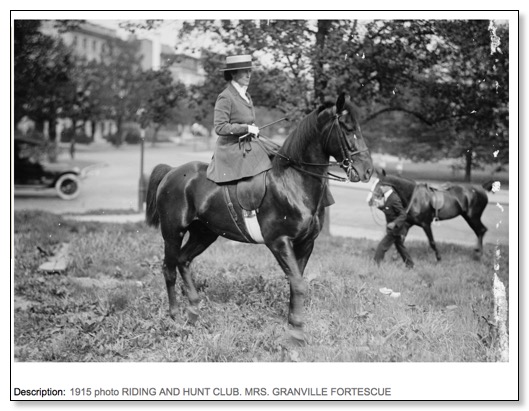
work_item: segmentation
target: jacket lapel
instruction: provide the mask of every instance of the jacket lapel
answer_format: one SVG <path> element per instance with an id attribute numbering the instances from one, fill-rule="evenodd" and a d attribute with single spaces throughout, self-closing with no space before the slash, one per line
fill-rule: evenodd
<path id="1" fill-rule="evenodd" d="M 234 96 L 234 98 L 238 99 L 244 104 L 249 107 L 251 107 L 254 105 L 250 96 L 247 92 L 245 93 L 250 103 L 249 103 L 243 98 L 242 97 L 234 86 L 230 82 L 228 86 L 228 88 L 230 91 Z"/>

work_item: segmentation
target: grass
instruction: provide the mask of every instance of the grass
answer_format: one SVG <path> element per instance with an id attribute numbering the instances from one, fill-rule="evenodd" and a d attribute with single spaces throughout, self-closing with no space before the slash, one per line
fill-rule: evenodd
<path id="1" fill-rule="evenodd" d="M 471 248 L 448 244 L 438 244 L 444 261 L 438 265 L 425 242 L 410 242 L 408 246 L 417 266 L 409 272 L 391 250 L 380 268 L 372 262 L 376 241 L 325 236 L 319 239 L 305 273 L 309 289 L 305 311 L 308 346 L 285 352 L 284 345 L 289 294 L 288 284 L 276 261 L 266 247 L 242 244 L 220 239 L 193 262 L 194 277 L 201 298 L 199 319 L 195 327 L 185 323 L 183 313 L 186 303 L 181 293 L 177 294 L 183 317 L 174 321 L 169 318 L 167 298 L 161 267 L 163 245 L 160 232 L 141 223 L 117 224 L 72 221 L 44 212 L 15 212 L 14 323 L 15 361 L 100 362 L 273 362 L 286 360 L 312 362 L 482 362 L 491 360 L 492 278 L 496 246 L 486 246 L 482 261 L 473 261 Z M 51 275 L 38 272 L 38 267 L 62 242 L 70 242 L 71 261 L 67 273 Z M 499 274 L 508 290 L 508 246 L 500 246 L 502 258 Z M 402 294 L 395 299 L 379 292 L 384 286 Z"/>

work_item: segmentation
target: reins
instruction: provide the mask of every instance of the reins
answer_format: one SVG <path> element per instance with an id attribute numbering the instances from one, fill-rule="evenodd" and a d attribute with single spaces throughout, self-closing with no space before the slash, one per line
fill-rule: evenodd
<path id="1" fill-rule="evenodd" d="M 347 168 L 347 176 L 352 168 L 353 161 L 352 156 L 369 150 L 367 149 L 352 151 L 347 138 L 339 138 L 340 148 L 342 152 L 343 159 L 341 162 L 333 161 L 325 163 L 312 163 L 295 160 L 279 152 L 278 150 L 280 146 L 261 134 L 260 139 L 253 140 L 256 142 L 266 151 L 267 149 L 260 140 L 263 139 L 277 148 L 273 151 L 275 155 L 283 159 L 296 170 L 302 173 L 319 178 L 343 182 L 350 182 L 349 178 L 344 178 L 331 173 L 321 174 L 304 169 L 302 166 L 317 167 L 331 167 L 335 166 Z M 335 123 L 337 123 L 342 136 L 344 134 L 341 130 L 339 124 L 340 115 L 336 114 L 335 115 L 327 136 L 324 141 L 324 146 L 326 149 Z M 345 144 L 347 147 L 343 148 Z"/>
<path id="2" fill-rule="evenodd" d="M 384 220 L 382 219 L 378 219 L 378 218 L 374 212 L 373 208 L 371 205 L 370 209 L 373 221 L 379 226 L 385 226 Z"/>

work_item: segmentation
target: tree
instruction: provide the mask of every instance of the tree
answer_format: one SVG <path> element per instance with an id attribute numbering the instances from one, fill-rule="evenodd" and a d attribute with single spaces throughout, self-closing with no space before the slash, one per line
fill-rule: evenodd
<path id="1" fill-rule="evenodd" d="M 105 91 L 103 88 L 105 72 L 101 64 L 94 60 L 88 60 L 83 57 L 74 56 L 72 69 L 70 73 L 71 81 L 65 106 L 61 111 L 61 117 L 70 119 L 73 126 L 73 136 L 78 128 L 83 128 L 87 122 L 92 122 L 92 140 L 95 129 L 95 123 L 99 120 L 105 118 L 105 112 L 102 105 L 102 101 Z"/>
<path id="2" fill-rule="evenodd" d="M 173 110 L 181 99 L 185 98 L 186 94 L 186 88 L 181 82 L 174 82 L 171 72 L 166 66 L 159 70 L 149 70 L 143 74 L 142 83 L 143 92 L 141 99 L 141 108 L 144 108 L 143 117 L 144 121 L 153 125 L 154 131 L 152 145 L 154 146 L 156 142 L 158 132 L 161 127 L 169 122 L 172 117 Z"/>
<path id="3" fill-rule="evenodd" d="M 363 79 L 370 79 L 373 102 L 366 121 L 381 120 L 380 115 L 395 119 L 390 133 L 402 144 L 395 144 L 393 153 L 417 160 L 436 160 L 442 158 L 464 158 L 466 179 L 470 181 L 472 167 L 480 163 L 490 164 L 494 152 L 496 161 L 508 161 L 508 30 L 503 26 L 498 27 L 499 38 L 507 47 L 491 52 L 491 36 L 490 21 L 440 20 L 436 21 L 390 21 L 374 22 L 367 26 L 367 33 L 364 40 L 367 61 L 372 67 L 358 66 L 363 75 Z M 407 117 L 397 116 L 397 112 L 405 113 Z M 391 97 L 391 86 L 394 90 Z"/>
<path id="4" fill-rule="evenodd" d="M 228 53 L 241 54 L 253 52 L 258 60 L 263 56 L 271 57 L 275 63 L 271 69 L 254 69 L 254 78 L 249 86 L 255 105 L 277 109 L 285 113 L 289 113 L 291 118 L 295 120 L 317 105 L 313 100 L 310 83 L 312 78 L 310 57 L 306 52 L 307 43 L 314 37 L 316 32 L 309 21 L 304 20 L 274 21 L 270 22 L 249 20 L 221 21 L 200 20 L 185 22 L 178 36 L 183 40 L 204 33 L 214 36 L 221 40 Z M 224 85 L 218 70 L 224 63 L 224 54 L 217 54 L 211 65 L 206 61 L 215 51 L 210 49 L 210 53 L 205 52 L 204 67 L 208 77 L 203 87 L 194 89 L 209 100 L 216 97 Z"/>
<path id="5" fill-rule="evenodd" d="M 438 32 L 446 39 L 451 52 L 447 57 L 449 69 L 447 71 L 448 79 L 443 85 L 443 93 L 438 100 L 451 109 L 451 115 L 448 121 L 454 132 L 449 155 L 456 157 L 464 152 L 466 177 L 470 181 L 473 163 L 508 162 L 509 149 L 508 140 L 508 119 L 509 53 L 508 30 L 503 26 L 498 28 L 501 40 L 505 47 L 491 49 L 492 35 L 489 21 L 479 20 L 475 21 L 454 21 L 440 22 L 437 26 Z"/>
<path id="6" fill-rule="evenodd" d="M 285 112 L 294 108 L 296 119 L 326 98 L 344 89 L 349 91 L 369 124 L 379 129 L 376 143 L 385 143 L 384 133 L 402 144 L 393 144 L 396 154 L 415 159 L 461 158 L 464 153 L 466 160 L 466 173 L 469 180 L 472 167 L 480 162 L 489 163 L 493 151 L 496 161 L 508 161 L 508 27 L 481 20 L 379 20 L 367 21 L 345 20 L 259 20 L 228 20 L 222 21 L 202 20 L 185 22 L 178 36 L 182 39 L 206 32 L 229 53 L 253 53 L 255 57 L 265 56 L 274 63 L 266 69 L 256 71 L 254 78 L 265 77 L 267 81 L 252 82 L 252 95 L 256 95 L 255 103 L 279 108 Z M 493 39 L 502 46 L 491 52 Z M 387 123 L 385 133 L 377 123 Z M 209 84 L 200 89 L 210 93 Z"/>
<path id="7" fill-rule="evenodd" d="M 70 52 L 61 41 L 40 33 L 41 21 L 37 20 L 14 20 L 14 27 L 14 106 L 14 119 L 16 124 L 25 116 L 35 121 L 37 129 L 42 131 L 45 122 L 50 123 L 49 132 L 50 140 L 55 141 L 55 125 L 60 112 L 68 98 L 68 91 L 71 86 L 70 72 L 72 68 L 72 57 Z"/>
<path id="8" fill-rule="evenodd" d="M 98 75 L 101 80 L 99 91 L 100 91 L 101 107 L 107 117 L 115 121 L 117 129 L 115 145 L 120 145 L 123 140 L 123 122 L 130 120 L 135 120 L 136 113 L 141 104 L 141 95 L 138 91 L 141 89 L 142 79 L 141 58 L 138 52 L 140 44 L 136 41 L 125 41 L 116 38 L 108 43 L 107 51 L 99 65 L 100 71 Z"/>

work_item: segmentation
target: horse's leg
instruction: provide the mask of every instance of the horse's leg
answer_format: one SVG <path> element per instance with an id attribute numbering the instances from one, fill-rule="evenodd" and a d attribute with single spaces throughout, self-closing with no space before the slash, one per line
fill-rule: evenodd
<path id="1" fill-rule="evenodd" d="M 286 237 L 280 237 L 272 243 L 267 245 L 273 254 L 286 275 L 290 286 L 290 297 L 288 323 L 294 328 L 291 331 L 290 340 L 297 345 L 302 345 L 306 342 L 303 330 L 303 310 L 304 300 L 308 287 L 302 277 L 300 267 L 297 260 L 291 240 Z M 306 264 L 304 263 L 302 258 L 302 265 Z"/>
<path id="2" fill-rule="evenodd" d="M 299 270 L 302 277 L 305 269 L 314 247 L 314 240 L 307 240 L 307 241 L 294 245 L 294 251 L 297 261 Z"/>
<path id="3" fill-rule="evenodd" d="M 190 265 L 193 259 L 207 249 L 219 236 L 214 233 L 197 221 L 195 221 L 189 228 L 189 238 L 181 250 L 177 261 L 178 268 L 184 283 L 184 290 L 189 302 L 187 309 L 189 323 L 194 324 L 199 316 L 198 305 L 200 300 L 191 274 Z"/>
<path id="4" fill-rule="evenodd" d="M 182 237 L 178 236 L 175 238 L 165 239 L 164 244 L 164 260 L 162 269 L 165 280 L 168 295 L 169 309 L 169 314 L 171 318 L 176 319 L 177 310 L 176 309 L 176 296 L 175 292 L 176 274 L 176 268 L 181 245 Z"/>
<path id="5" fill-rule="evenodd" d="M 425 223 L 421 225 L 428 239 L 430 247 L 432 248 L 435 253 L 437 261 L 441 261 L 441 257 L 439 252 L 436 246 L 436 244 L 434 240 L 433 235 L 431 228 L 431 224 Z"/>
<path id="6" fill-rule="evenodd" d="M 408 233 L 411 226 L 411 224 L 407 222 L 402 226 L 402 227 L 400 230 L 400 235 L 402 238 L 402 242 L 404 243 Z"/>
<path id="7" fill-rule="evenodd" d="M 486 226 L 481 222 L 480 216 L 469 216 L 465 214 L 462 214 L 463 217 L 475 233 L 477 237 L 477 246 L 475 250 L 475 256 L 477 259 L 481 258 L 482 253 L 483 249 L 483 238 L 487 230 Z"/>

